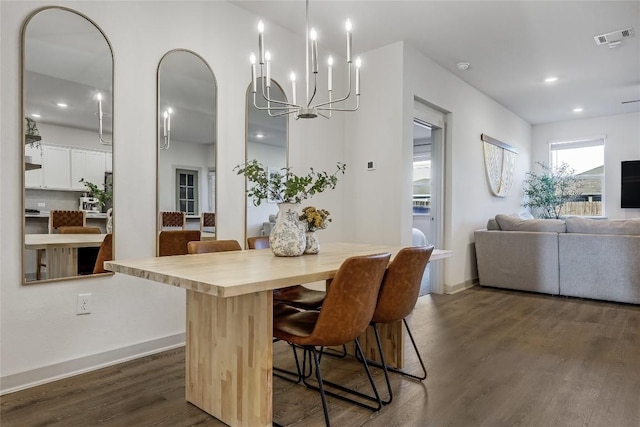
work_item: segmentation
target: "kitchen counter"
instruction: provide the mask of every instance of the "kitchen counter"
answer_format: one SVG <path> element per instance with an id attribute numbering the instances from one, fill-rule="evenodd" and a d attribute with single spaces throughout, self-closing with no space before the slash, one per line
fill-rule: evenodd
<path id="1" fill-rule="evenodd" d="M 86 219 L 106 219 L 108 214 L 100 212 L 95 212 L 87 211 Z M 28 218 L 49 218 L 50 214 L 49 215 L 49 211 L 42 211 L 39 213 L 25 213 L 25 217 Z"/>

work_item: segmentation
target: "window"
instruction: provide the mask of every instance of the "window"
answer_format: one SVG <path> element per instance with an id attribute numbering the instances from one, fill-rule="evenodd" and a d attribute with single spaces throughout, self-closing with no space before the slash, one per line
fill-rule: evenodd
<path id="1" fill-rule="evenodd" d="M 550 142 L 550 165 L 553 170 L 566 162 L 574 172 L 574 177 L 579 180 L 579 189 L 580 195 L 562 207 L 561 215 L 596 216 L 603 216 L 604 185 L 605 181 L 604 160 L 604 137 L 600 137 L 581 140 Z"/>
<path id="2" fill-rule="evenodd" d="M 188 215 L 196 215 L 198 212 L 198 171 L 192 170 L 176 169 L 176 209 L 181 212 L 184 212 Z"/>

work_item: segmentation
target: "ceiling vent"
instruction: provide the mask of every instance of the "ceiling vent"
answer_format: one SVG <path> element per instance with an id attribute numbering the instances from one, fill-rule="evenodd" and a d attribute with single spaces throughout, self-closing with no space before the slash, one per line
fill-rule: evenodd
<path id="1" fill-rule="evenodd" d="M 597 45 L 607 44 L 611 47 L 616 47 L 620 45 L 622 40 L 628 38 L 635 36 L 633 28 L 627 28 L 625 29 L 619 30 L 604 34 L 600 35 L 594 36 L 594 39 Z"/>

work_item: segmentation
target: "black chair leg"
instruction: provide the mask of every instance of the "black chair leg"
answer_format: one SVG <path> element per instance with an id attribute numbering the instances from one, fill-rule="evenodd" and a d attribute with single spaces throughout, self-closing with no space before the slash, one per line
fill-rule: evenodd
<path id="1" fill-rule="evenodd" d="M 371 325 L 374 331 L 378 349 L 380 355 L 382 368 L 383 369 L 389 397 L 388 400 L 382 400 L 382 404 L 389 404 L 392 402 L 393 398 L 392 390 L 389 377 L 387 365 L 384 358 L 384 353 L 382 347 L 381 341 L 377 327 L 377 324 L 373 323 Z"/>
<path id="2" fill-rule="evenodd" d="M 398 373 L 404 376 L 420 381 L 422 381 L 427 378 L 427 371 L 414 339 L 407 322 L 406 319 L 403 319 L 404 324 L 422 369 L 422 375 L 417 375 L 411 374 L 403 370 L 393 367 L 386 365 L 386 369 L 391 372 Z M 375 361 L 368 360 L 369 365 L 379 368 L 383 368 L 383 364 Z"/>
<path id="3" fill-rule="evenodd" d="M 315 347 L 311 347 L 311 351 L 313 354 L 315 364 L 316 372 L 316 377 L 319 385 L 318 389 L 320 393 L 322 402 L 324 415 L 325 419 L 325 423 L 327 427 L 330 427 L 330 423 L 328 411 L 328 407 L 321 373 L 320 362 L 320 358 L 317 351 Z"/>
<path id="4" fill-rule="evenodd" d="M 374 396 L 371 396 L 335 383 L 327 380 L 323 380 L 324 386 L 328 386 L 363 399 L 375 402 L 375 405 L 369 405 L 363 402 L 352 399 L 340 394 L 335 393 L 329 390 L 324 391 L 325 394 L 354 404 L 373 411 L 377 411 L 381 409 L 382 403 L 374 381 L 359 342 L 356 338 L 355 342 L 357 352 L 364 361 L 363 363 L 368 379 L 373 390 Z M 320 388 L 312 384 L 307 381 L 307 378 L 303 378 L 303 383 L 308 387 L 317 390 Z M 321 358 L 317 355 L 318 364 Z"/>
<path id="5" fill-rule="evenodd" d="M 273 375 L 279 378 L 295 383 L 300 383 L 305 375 L 305 373 L 300 371 L 300 365 L 296 349 L 294 345 L 289 343 L 292 349 L 296 366 L 296 372 L 291 371 L 273 366 Z M 303 357 L 307 358 L 306 357 L 306 351 Z M 311 374 L 311 370 L 308 375 L 309 377 Z M 303 370 L 304 368 L 304 362 L 303 364 Z"/>

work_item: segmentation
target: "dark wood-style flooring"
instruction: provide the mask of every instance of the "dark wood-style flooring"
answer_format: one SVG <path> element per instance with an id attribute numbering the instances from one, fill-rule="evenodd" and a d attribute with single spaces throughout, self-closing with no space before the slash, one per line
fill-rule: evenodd
<path id="1" fill-rule="evenodd" d="M 591 426 L 640 427 L 640 306 L 571 299 L 475 287 L 455 295 L 434 295 L 420 298 L 410 322 L 429 371 L 427 381 L 420 383 L 393 376 L 394 402 L 376 413 L 330 398 L 330 415 L 334 426 Z M 1 427 L 26 426 L 219 426 L 224 425 L 184 401 L 184 352 L 182 348 L 2 396 Z M 298 426 L 324 426 L 319 396 L 312 390 L 274 378 L 274 420 L 283 425 Z M 331 379 L 356 387 L 365 386 L 360 368 L 353 360 L 342 360 L 326 357 L 323 372 Z M 275 365 L 290 365 L 290 352 L 284 343 L 274 345 Z M 383 390 L 382 374 L 376 373 L 376 379 Z M 415 368 L 415 359 L 411 356 L 409 366 Z"/>

